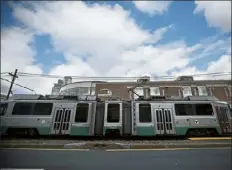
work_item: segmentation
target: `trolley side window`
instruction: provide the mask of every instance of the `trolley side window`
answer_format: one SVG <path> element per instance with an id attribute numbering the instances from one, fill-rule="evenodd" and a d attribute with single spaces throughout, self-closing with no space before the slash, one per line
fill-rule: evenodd
<path id="1" fill-rule="evenodd" d="M 34 105 L 33 103 L 15 103 L 13 110 L 12 115 L 33 115 Z"/>
<path id="2" fill-rule="evenodd" d="M 213 109 L 211 104 L 195 104 L 196 111 L 196 115 L 207 116 L 213 115 L 214 113 L 213 114 Z"/>
<path id="3" fill-rule="evenodd" d="M 37 103 L 36 102 L 35 107 L 34 115 L 51 115 L 52 110 L 53 106 L 53 103 Z"/>
<path id="4" fill-rule="evenodd" d="M 7 110 L 8 104 L 7 103 L 4 103 L 0 104 L 0 116 L 5 115 L 5 114 Z"/>
<path id="5" fill-rule="evenodd" d="M 118 123 L 120 120 L 120 105 L 118 104 L 108 104 L 107 117 L 107 122 L 112 123 Z"/>
<path id="6" fill-rule="evenodd" d="M 87 103 L 80 103 L 78 104 L 77 105 L 76 111 L 75 122 L 78 123 L 86 123 L 88 118 L 89 104 Z"/>
<path id="7" fill-rule="evenodd" d="M 150 123 L 152 121 L 151 114 L 151 105 L 149 104 L 139 104 L 139 122 L 144 123 Z"/>
<path id="8" fill-rule="evenodd" d="M 192 104 L 175 104 L 175 111 L 177 116 L 187 116 L 194 115 L 193 108 Z"/>

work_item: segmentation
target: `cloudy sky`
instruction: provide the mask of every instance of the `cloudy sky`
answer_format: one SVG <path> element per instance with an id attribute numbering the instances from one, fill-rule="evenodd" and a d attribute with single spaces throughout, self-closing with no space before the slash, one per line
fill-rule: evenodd
<path id="1" fill-rule="evenodd" d="M 1 30 L 1 72 L 12 72 L 17 68 L 19 72 L 23 72 L 39 74 L 47 74 L 63 76 L 140 76 L 145 75 L 158 76 L 169 75 L 173 76 L 210 73 L 217 72 L 231 72 L 231 1 L 198 1 L 182 2 L 160 1 L 154 2 L 150 1 L 104 2 L 59 1 L 48 2 L 42 1 L 40 2 L 1 2 L 2 19 Z M 15 82 L 35 90 L 38 93 L 46 94 L 50 93 L 53 83 L 58 80 L 54 78 L 45 78 L 20 76 Z M 5 92 L 10 84 L 1 80 L 1 92 Z M 14 92 L 29 92 L 26 90 L 15 86 Z M 10 80 L 11 78 L 4 73 L 0 77 Z M 231 77 L 224 76 L 226 79 Z"/>

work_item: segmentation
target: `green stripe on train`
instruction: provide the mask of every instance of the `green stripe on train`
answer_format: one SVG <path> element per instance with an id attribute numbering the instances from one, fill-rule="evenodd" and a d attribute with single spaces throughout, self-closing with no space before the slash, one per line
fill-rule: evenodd
<path id="1" fill-rule="evenodd" d="M 177 127 L 175 128 L 176 130 L 176 135 L 186 135 L 186 134 L 189 128 L 190 129 L 196 129 L 200 128 L 198 129 L 203 128 L 201 129 L 205 128 L 209 128 L 216 129 L 216 131 L 219 133 L 217 134 L 221 134 L 221 132 L 220 127 Z"/>
<path id="2" fill-rule="evenodd" d="M 190 127 L 177 127 L 175 128 L 176 130 L 176 135 L 185 135 L 187 132 L 189 128 Z"/>
<path id="3" fill-rule="evenodd" d="M 137 135 L 140 136 L 155 136 L 156 134 L 155 132 L 155 128 L 153 127 L 137 127 Z M 189 128 L 194 129 L 190 127 L 177 127 L 175 129 L 176 131 L 176 135 L 186 135 L 187 132 Z M 219 127 L 194 127 L 197 128 L 215 128 L 219 135 L 221 132 Z"/>
<path id="4" fill-rule="evenodd" d="M 154 136 L 155 135 L 155 131 L 154 127 L 137 127 L 137 135 L 140 136 Z"/>
<path id="5" fill-rule="evenodd" d="M 49 135 L 51 130 L 51 128 L 49 127 L 38 127 L 37 129 L 39 134 L 42 135 Z"/>
<path id="6" fill-rule="evenodd" d="M 70 135 L 73 136 L 89 136 L 89 127 L 72 127 L 71 130 Z"/>
<path id="7" fill-rule="evenodd" d="M 42 135 L 49 135 L 50 133 L 50 127 L 38 127 L 37 129 L 39 134 Z M 3 126 L 0 127 L 0 132 L 1 134 L 5 134 L 8 128 L 9 127 Z"/>

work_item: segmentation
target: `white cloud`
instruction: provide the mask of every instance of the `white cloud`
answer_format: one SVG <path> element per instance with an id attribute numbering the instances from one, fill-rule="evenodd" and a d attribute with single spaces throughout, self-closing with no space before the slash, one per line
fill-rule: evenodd
<path id="1" fill-rule="evenodd" d="M 122 54 L 121 67 L 120 66 L 116 72 L 114 67 L 108 72 L 109 76 L 114 74 L 118 75 L 127 73 L 128 76 L 140 76 L 144 74 L 153 74 L 155 73 L 159 75 L 165 74 L 170 68 L 184 68 L 188 63 L 189 58 L 188 57 L 189 53 L 188 52 L 189 47 L 188 47 L 183 43 L 184 44 L 180 44 L 177 48 L 176 46 L 171 47 L 171 45 L 166 47 L 164 46 L 159 46 L 155 47 L 151 46 L 141 46 L 135 49 L 136 50 L 126 51 Z M 170 62 L 167 66 L 166 62 L 168 61 Z M 175 42 L 171 43 L 175 45 Z M 124 69 L 122 67 L 123 65 Z"/>
<path id="2" fill-rule="evenodd" d="M 210 62 L 207 69 L 208 72 L 231 72 L 231 56 L 227 55 L 222 55 L 224 56 L 221 56 L 218 60 Z"/>
<path id="3" fill-rule="evenodd" d="M 195 1 L 196 7 L 194 11 L 194 14 L 203 13 L 206 20 L 210 28 L 211 27 L 215 27 L 219 28 L 223 31 L 226 32 L 230 32 L 231 30 L 231 1 Z"/>
<path id="4" fill-rule="evenodd" d="M 200 47 L 197 49 L 199 49 L 202 51 L 198 51 L 194 57 L 193 56 L 192 61 L 197 60 L 208 57 L 215 56 L 215 55 L 220 56 L 218 55 L 225 54 L 230 55 L 231 45 L 230 46 L 231 42 L 230 37 L 228 38 L 221 37 L 220 35 L 216 36 L 209 37 L 205 39 L 200 41 Z"/>
<path id="5" fill-rule="evenodd" d="M 35 73 L 39 74 L 43 73 L 42 69 L 40 65 L 33 63 L 37 60 L 35 60 L 35 56 L 36 52 L 34 51 L 32 46 L 33 42 L 33 35 L 29 30 L 16 27 L 13 27 L 9 29 L 8 28 L 4 28 L 1 32 L 1 72 L 13 72 L 17 67 L 18 71 L 18 72 L 22 72 Z M 4 81 L 5 80 L 1 80 L 1 92 L 3 93 L 7 93 L 10 84 L 9 83 Z M 11 81 L 11 77 L 8 75 L 5 76 L 3 75 L 0 77 L 7 79 Z M 35 86 L 40 84 L 40 82 L 31 82 L 31 85 L 35 85 Z M 23 81 L 16 80 L 20 85 L 20 82 L 25 82 Z M 12 91 L 15 91 L 17 87 L 15 86 Z M 22 80 L 22 78 L 19 79 Z M 31 87 L 33 86 L 28 86 Z"/>
<path id="6" fill-rule="evenodd" d="M 38 4 L 34 10 L 27 9 L 23 7 L 16 7 L 13 14 L 21 21 L 32 28 L 42 33 L 51 35 L 54 41 L 55 46 L 60 50 L 67 50 L 76 54 L 88 54 L 89 51 L 94 54 L 102 54 L 102 50 L 105 53 L 113 50 L 116 51 L 122 48 L 131 48 L 141 44 L 147 40 L 149 40 L 151 35 L 149 32 L 141 30 L 136 24 L 134 20 L 129 17 L 129 12 L 125 11 L 121 6 L 117 5 L 113 6 L 88 6 L 82 2 L 76 2 L 69 1 L 65 2 L 58 2 Z"/>
<path id="7" fill-rule="evenodd" d="M 150 40 L 148 40 L 148 43 L 156 43 L 160 41 L 162 39 L 163 39 L 164 36 L 167 31 L 173 27 L 173 25 L 168 25 L 170 26 L 160 28 L 152 32 L 154 33 L 152 34 Z"/>
<path id="8" fill-rule="evenodd" d="M 66 53 L 67 63 L 58 65 L 53 68 L 50 73 L 50 74 L 54 75 L 65 76 L 74 76 L 78 75 L 85 76 L 97 76 L 96 72 L 88 65 L 89 64 L 83 61 L 79 58 L 75 56 L 69 55 L 71 54 L 67 54 Z"/>
<path id="9" fill-rule="evenodd" d="M 142 29 L 137 25 L 133 18 L 130 17 L 130 13 L 118 5 L 113 6 L 103 5 L 96 5 L 88 6 L 82 2 L 76 2 L 66 1 L 68 2 L 36 3 L 34 10 L 21 6 L 16 6 L 14 9 L 14 15 L 22 22 L 40 34 L 47 34 L 51 36 L 54 45 L 57 51 L 66 52 L 76 56 L 82 56 L 86 57 L 90 66 L 101 74 L 105 72 L 115 64 L 120 62 L 118 57 L 124 50 L 136 48 L 136 47 L 145 43 L 157 43 L 164 35 L 167 30 L 173 26 L 171 25 L 151 32 Z M 97 66 L 96 63 L 100 63 Z M 103 64 L 107 62 L 107 65 Z"/>
<path id="10" fill-rule="evenodd" d="M 12 27 L 11 29 L 4 28 L 1 32 L 1 59 L 5 62 L 1 64 L 1 70 L 14 71 L 15 68 L 18 68 L 20 70 L 30 69 L 31 65 L 33 64 L 33 69 L 40 69 L 39 66 L 34 64 L 35 60 L 34 56 L 35 56 L 36 52 L 31 48 L 31 44 L 33 43 L 33 34 L 32 34 L 27 30 L 16 27 Z M 30 67 L 30 68 L 26 68 L 29 67 Z"/>
<path id="11" fill-rule="evenodd" d="M 151 31 L 145 30 L 139 27 L 132 17 L 131 19 L 130 13 L 118 5 L 113 6 L 103 5 L 94 5 L 88 6 L 82 2 L 72 1 L 62 2 L 52 2 L 28 3 L 34 5 L 36 9 L 28 8 L 24 6 L 16 6 L 13 8 L 14 14 L 18 20 L 25 24 L 26 29 L 12 27 L 2 31 L 1 49 L 2 63 L 1 72 L 12 71 L 16 68 L 21 72 L 37 73 L 38 74 L 44 73 L 41 65 L 35 63 L 35 52 L 33 46 L 34 36 L 47 35 L 51 38 L 52 49 L 63 53 L 66 63 L 58 63 L 52 67 L 47 74 L 63 76 L 139 76 L 147 74 L 152 75 L 167 75 L 168 71 L 177 69 L 182 71 L 174 74 L 185 73 L 189 71 L 193 73 L 200 72 L 207 72 L 218 69 L 224 62 L 228 70 L 230 62 L 223 60 L 218 60 L 208 66 L 208 69 L 200 71 L 194 67 L 192 68 L 188 66 L 194 56 L 193 54 L 200 50 L 208 48 L 206 51 L 212 51 L 210 47 L 201 42 L 192 46 L 188 46 L 184 41 L 173 41 L 163 45 L 157 44 L 164 36 L 167 31 L 172 28 L 172 24 L 168 26 Z M 57 78 L 49 78 L 27 77 L 20 76 L 15 82 L 33 89 L 38 93 L 46 94 L 50 93 L 53 85 L 57 80 Z M 50 59 L 57 63 L 55 56 Z M 216 68 L 218 62 L 219 67 Z"/>
<path id="12" fill-rule="evenodd" d="M 169 7 L 172 2 L 170 1 L 133 1 L 133 2 L 138 10 L 139 10 L 144 13 L 148 13 L 151 16 L 157 15 L 161 15 L 168 10 Z"/>
<path id="13" fill-rule="evenodd" d="M 195 67 L 196 66 L 191 67 L 187 67 L 178 71 L 179 72 L 172 72 L 172 76 L 189 75 L 203 74 L 212 73 L 219 73 L 223 72 L 227 73 L 231 72 L 231 56 L 227 55 L 223 55 L 218 59 L 209 63 L 206 70 L 200 70 Z M 231 79 L 231 74 L 227 74 L 220 76 L 221 77 L 217 76 L 209 75 L 196 77 L 193 79 L 197 80 L 212 79 L 214 79 L 212 80 L 220 78 L 221 79 Z"/>

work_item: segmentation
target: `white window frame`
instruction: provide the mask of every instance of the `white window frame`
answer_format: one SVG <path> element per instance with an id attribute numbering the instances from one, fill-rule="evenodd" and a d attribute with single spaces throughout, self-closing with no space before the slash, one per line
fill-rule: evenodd
<path id="1" fill-rule="evenodd" d="M 161 95 L 160 90 L 160 88 L 158 87 L 150 87 L 150 95 L 153 96 L 160 96 Z M 159 89 L 157 91 L 157 93 L 152 93 L 155 92 L 155 89 Z"/>
<path id="2" fill-rule="evenodd" d="M 178 93 L 181 98 L 182 96 L 181 89 L 178 89 Z"/>
<path id="3" fill-rule="evenodd" d="M 162 96 L 165 96 L 165 89 L 162 89 Z"/>
<path id="4" fill-rule="evenodd" d="M 213 88 L 211 87 L 209 87 L 209 95 L 212 96 L 213 96 Z"/>
<path id="5" fill-rule="evenodd" d="M 197 87 L 198 91 L 198 95 L 201 96 L 208 96 L 209 95 L 207 91 L 207 87 L 205 86 L 199 86 Z M 205 89 L 206 94 L 203 93 L 204 89 L 203 91 L 202 88 L 206 88 Z"/>
<path id="6" fill-rule="evenodd" d="M 191 86 L 182 86 L 182 89 L 183 97 L 192 96 L 192 90 Z M 188 87 L 187 93 L 185 93 L 185 91 Z"/>
<path id="7" fill-rule="evenodd" d="M 228 97 L 228 95 L 227 88 L 224 88 L 225 95 Z"/>
<path id="8" fill-rule="evenodd" d="M 198 92 L 196 91 L 199 89 L 195 88 L 194 89 L 194 96 L 198 96 Z"/>
<path id="9" fill-rule="evenodd" d="M 133 94 L 134 99 L 137 99 L 139 97 L 136 95 L 137 94 L 140 96 L 144 96 L 144 94 L 143 87 L 138 87 L 134 89 L 134 91 L 136 94 L 135 94 Z"/>

